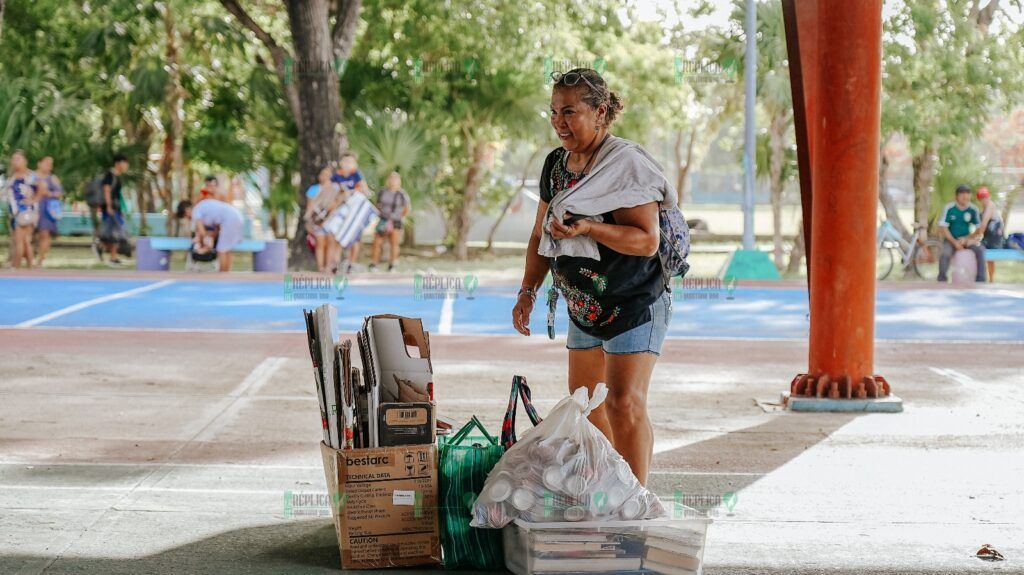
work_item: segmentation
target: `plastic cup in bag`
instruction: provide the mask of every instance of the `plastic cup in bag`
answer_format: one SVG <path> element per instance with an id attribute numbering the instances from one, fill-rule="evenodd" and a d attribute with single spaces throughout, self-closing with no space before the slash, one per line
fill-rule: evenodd
<path id="1" fill-rule="evenodd" d="M 552 491 L 561 491 L 563 487 L 564 476 L 562 470 L 559 466 L 550 466 L 545 469 L 543 476 L 543 483 L 545 487 Z"/>
<path id="2" fill-rule="evenodd" d="M 585 494 L 588 488 L 588 482 L 584 476 L 580 474 L 568 476 L 563 483 L 566 493 L 575 497 L 579 497 Z"/>
<path id="3" fill-rule="evenodd" d="M 511 499 L 512 506 L 521 511 L 526 511 L 532 508 L 535 502 L 535 498 L 532 492 L 528 489 L 521 487 L 514 490 Z"/>
<path id="4" fill-rule="evenodd" d="M 626 520 L 632 520 L 642 517 L 648 510 L 648 503 L 646 499 L 642 497 L 636 497 L 623 503 L 620 512 L 621 517 Z"/>
<path id="5" fill-rule="evenodd" d="M 498 478 L 490 485 L 487 492 L 489 497 L 495 502 L 502 502 L 509 498 L 514 490 L 508 474 L 505 475 Z"/>
<path id="6" fill-rule="evenodd" d="M 631 468 L 629 466 L 624 460 L 620 460 L 616 466 L 616 472 L 620 481 L 625 485 L 631 485 L 636 480 Z"/>
<path id="7" fill-rule="evenodd" d="M 568 521 L 582 521 L 585 517 L 587 513 L 586 509 L 582 507 L 578 506 L 568 507 L 564 512 L 564 518 Z"/>
<path id="8" fill-rule="evenodd" d="M 620 507 L 624 503 L 626 496 L 625 490 L 622 487 L 616 486 L 609 489 L 606 493 L 606 509 L 615 509 Z"/>
<path id="9" fill-rule="evenodd" d="M 529 451 L 530 459 L 533 461 L 549 461 L 555 458 L 556 454 L 556 450 L 552 447 L 539 442 L 531 446 Z"/>

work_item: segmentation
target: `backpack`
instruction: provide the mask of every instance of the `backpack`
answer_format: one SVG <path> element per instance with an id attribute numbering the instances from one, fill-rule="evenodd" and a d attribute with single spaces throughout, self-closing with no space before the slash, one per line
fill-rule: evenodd
<path id="1" fill-rule="evenodd" d="M 670 209 L 659 209 L 659 219 L 660 237 L 658 255 L 666 288 L 670 288 L 673 277 L 684 277 L 690 267 L 687 261 L 690 248 L 690 237 L 688 225 L 680 209 L 676 206 Z M 551 162 L 552 154 L 548 158 L 543 168 L 539 184 L 543 195 L 551 196 L 550 185 L 551 171 L 553 167 Z"/>
<path id="2" fill-rule="evenodd" d="M 660 239 L 658 253 L 664 279 L 667 287 L 671 286 L 672 277 L 684 277 L 690 267 L 687 261 L 690 247 L 690 237 L 688 225 L 680 209 L 676 206 L 671 209 L 663 209 L 659 210 Z"/>
<path id="3" fill-rule="evenodd" d="M 1007 247 L 1020 250 L 1024 250 L 1024 233 L 1013 233 L 1008 236 L 1006 243 Z"/>
<path id="4" fill-rule="evenodd" d="M 95 178 L 88 183 L 85 190 L 85 200 L 88 206 L 93 208 L 105 206 L 105 200 L 103 188 L 103 181 L 105 178 L 106 174 L 102 174 Z"/>

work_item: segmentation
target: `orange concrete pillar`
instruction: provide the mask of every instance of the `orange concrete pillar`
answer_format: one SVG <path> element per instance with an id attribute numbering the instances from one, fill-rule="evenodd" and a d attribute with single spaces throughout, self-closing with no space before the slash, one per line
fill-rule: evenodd
<path id="1" fill-rule="evenodd" d="M 811 189 L 811 250 L 808 259 L 811 323 L 808 373 L 799 375 L 790 386 L 792 395 L 838 398 L 884 397 L 890 393 L 888 383 L 873 374 L 875 283 L 875 217 L 878 199 L 878 149 L 880 133 L 881 29 L 881 0 L 834 1 L 826 0 L 795 0 L 798 33 Z"/>

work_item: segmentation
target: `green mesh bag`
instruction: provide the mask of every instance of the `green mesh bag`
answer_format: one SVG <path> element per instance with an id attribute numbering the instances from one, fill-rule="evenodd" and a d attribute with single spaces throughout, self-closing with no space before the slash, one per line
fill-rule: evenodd
<path id="1" fill-rule="evenodd" d="M 440 445 L 439 473 L 440 479 L 440 513 L 445 569 L 466 568 L 493 570 L 504 570 L 504 563 L 501 530 L 470 527 L 471 511 L 477 496 L 483 488 L 487 475 L 502 456 L 504 451 L 497 439 L 490 435 L 475 416 L 450 439 L 442 441 Z M 472 433 L 476 429 L 480 434 Z"/>

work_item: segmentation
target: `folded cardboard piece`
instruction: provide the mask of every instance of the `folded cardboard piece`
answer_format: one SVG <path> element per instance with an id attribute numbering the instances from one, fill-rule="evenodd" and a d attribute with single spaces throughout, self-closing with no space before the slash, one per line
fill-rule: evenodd
<path id="1" fill-rule="evenodd" d="M 368 433 L 371 446 L 395 444 L 392 440 L 397 438 L 400 443 L 423 443 L 432 442 L 434 438 L 434 408 L 429 409 L 428 418 L 430 422 L 429 439 L 417 433 L 409 433 L 403 441 L 402 434 L 397 435 L 391 434 L 389 440 L 383 437 L 390 431 L 382 427 L 387 415 L 384 404 L 397 404 L 430 403 L 433 398 L 433 381 L 428 332 L 424 331 L 421 319 L 404 317 L 391 314 L 381 314 L 366 317 L 358 338 L 363 364 L 363 375 L 368 391 L 367 419 L 369 426 Z"/>
<path id="2" fill-rule="evenodd" d="M 440 564 L 441 558 L 437 495 L 438 491 L 437 454 L 435 445 L 414 445 L 338 451 L 321 442 L 321 448 L 328 490 L 333 501 L 332 514 L 338 536 L 342 569 L 363 569 Z"/>

